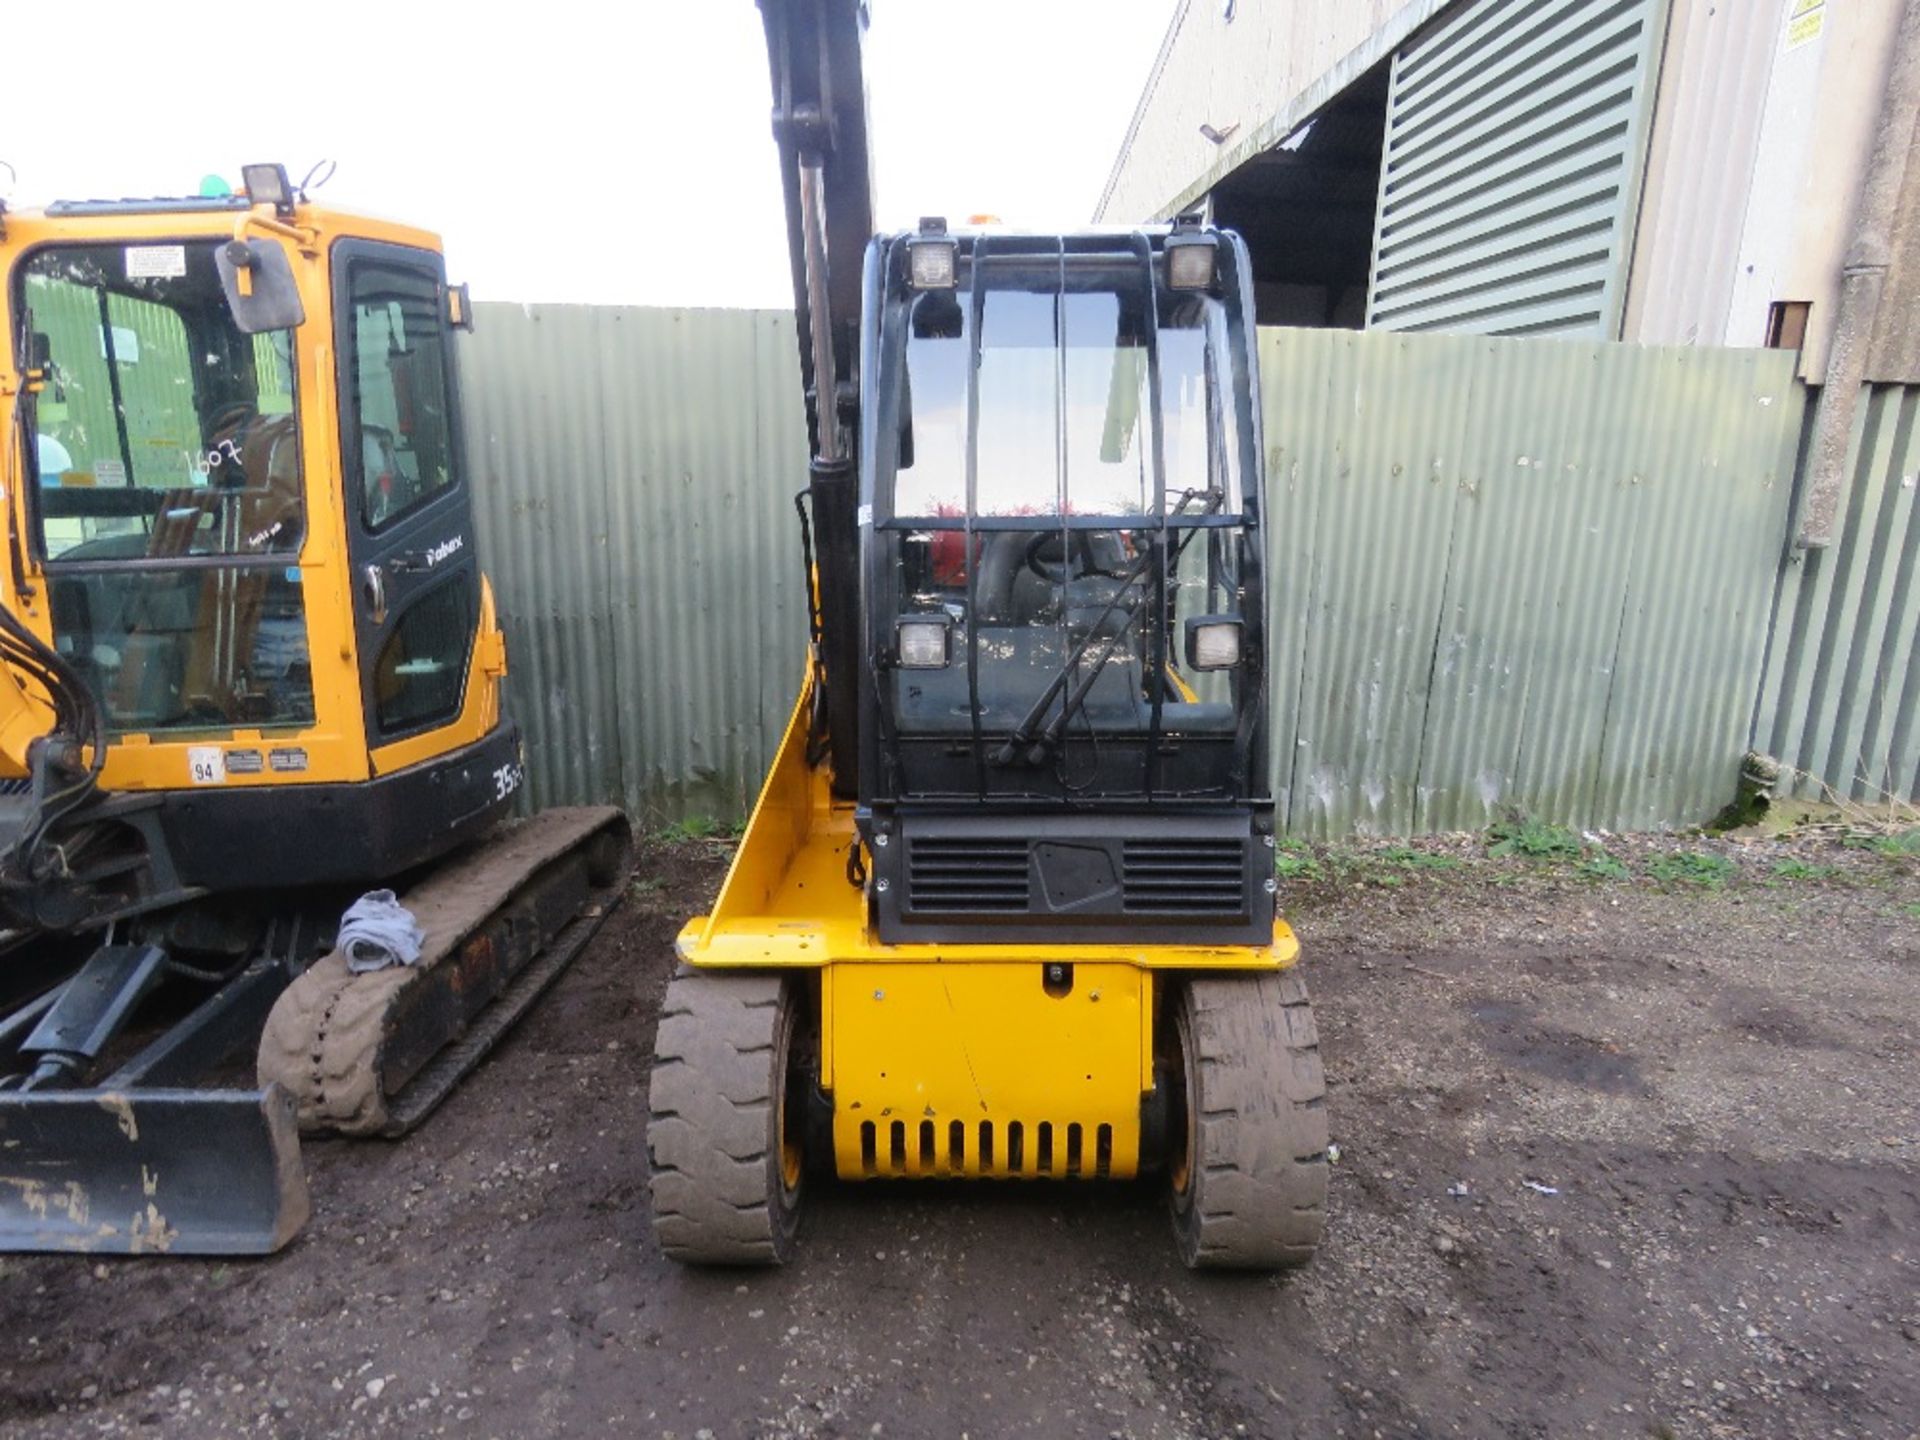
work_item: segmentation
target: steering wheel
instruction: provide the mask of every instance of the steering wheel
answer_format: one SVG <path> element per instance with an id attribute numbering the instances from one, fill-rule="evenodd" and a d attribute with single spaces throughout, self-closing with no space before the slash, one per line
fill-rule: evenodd
<path id="1" fill-rule="evenodd" d="M 1066 545 L 1062 546 L 1060 532 L 1038 532 L 1027 542 L 1023 556 L 1026 569 L 1051 585 L 1062 585 L 1076 573 L 1084 575 L 1097 569 L 1088 531 L 1071 531 Z M 1051 548 L 1053 555 L 1042 554 Z"/>

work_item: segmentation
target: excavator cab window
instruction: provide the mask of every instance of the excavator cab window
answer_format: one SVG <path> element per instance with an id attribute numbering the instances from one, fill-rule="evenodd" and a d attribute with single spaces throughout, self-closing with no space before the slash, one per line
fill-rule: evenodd
<path id="1" fill-rule="evenodd" d="M 452 483 L 444 359 L 444 319 L 438 292 L 430 277 L 402 268 L 363 264 L 353 267 L 351 283 L 355 402 L 360 432 L 362 506 L 367 525 L 375 532 L 408 513 Z"/>
<path id="2" fill-rule="evenodd" d="M 228 311 L 214 259 L 217 241 L 77 245 L 42 248 L 20 268 L 16 301 L 34 333 L 46 336 L 50 382 L 32 401 L 35 542 L 46 559 L 57 646 L 92 683 L 114 732 L 312 723 L 313 703 L 302 586 L 296 558 L 306 532 L 291 331 L 241 334 Z"/>

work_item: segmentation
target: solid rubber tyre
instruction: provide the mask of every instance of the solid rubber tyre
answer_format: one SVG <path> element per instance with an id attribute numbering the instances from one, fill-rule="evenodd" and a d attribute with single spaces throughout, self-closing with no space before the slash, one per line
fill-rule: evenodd
<path id="1" fill-rule="evenodd" d="M 1303 981 L 1293 970 L 1190 979 L 1177 988 L 1170 1015 L 1174 1053 L 1173 1150 L 1168 1168 L 1170 1209 L 1182 1260 L 1191 1268 L 1271 1270 L 1299 1266 L 1312 1259 L 1324 1229 L 1328 1183 L 1328 1134 L 1324 1078 L 1311 1006 Z"/>
<path id="2" fill-rule="evenodd" d="M 805 1079 L 794 1059 L 807 1051 L 800 1037 L 805 1022 L 797 984 L 780 975 L 707 973 L 683 969 L 670 981 L 659 1021 L 649 1093 L 648 1146 L 655 1231 L 664 1254 L 678 1262 L 703 1265 L 777 1265 L 790 1257 L 795 1241 L 802 1187 L 801 1131 L 796 1104 Z"/>

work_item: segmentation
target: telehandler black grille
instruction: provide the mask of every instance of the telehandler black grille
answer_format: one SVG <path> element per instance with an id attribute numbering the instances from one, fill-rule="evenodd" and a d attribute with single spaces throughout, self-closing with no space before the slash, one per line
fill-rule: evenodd
<path id="1" fill-rule="evenodd" d="M 1114 1130 L 1107 1122 L 1091 1127 L 1076 1121 L 1059 1124 L 1043 1120 L 1034 1125 L 1017 1120 L 1003 1121 L 981 1120 L 975 1129 L 956 1119 L 943 1125 L 926 1118 L 916 1124 L 898 1119 L 889 1122 L 862 1121 L 859 1129 L 862 1173 L 868 1177 L 1003 1176 L 1008 1177 L 1107 1178 L 1112 1169 Z"/>
<path id="2" fill-rule="evenodd" d="M 1025 912 L 1029 904 L 1029 852 L 1027 840 L 1014 838 L 915 837 L 910 841 L 908 859 L 908 892 L 910 909 L 919 912 Z"/>
<path id="3" fill-rule="evenodd" d="M 1190 915 L 1238 915 L 1245 911 L 1245 844 L 1236 839 L 1196 840 L 1128 840 L 1123 844 L 1123 878 L 1124 908 L 1127 912 Z"/>

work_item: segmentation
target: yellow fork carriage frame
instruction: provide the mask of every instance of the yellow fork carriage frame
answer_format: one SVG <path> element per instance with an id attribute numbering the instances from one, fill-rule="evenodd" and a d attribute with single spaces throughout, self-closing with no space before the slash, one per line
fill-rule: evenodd
<path id="1" fill-rule="evenodd" d="M 1300 946 L 1280 920 L 1269 945 L 883 944 L 874 937 L 862 889 L 847 882 L 859 865 L 853 803 L 834 799 L 825 767 L 807 763 L 808 680 L 713 912 L 688 922 L 675 942 L 682 968 L 669 990 L 657 1037 L 650 1137 L 657 1230 L 667 1254 L 696 1263 L 777 1264 L 790 1256 L 810 1150 L 829 1153 L 838 1179 L 1125 1179 L 1163 1168 L 1181 1255 L 1192 1266 L 1271 1269 L 1309 1260 L 1322 1232 L 1326 1182 L 1324 1088 L 1312 1012 L 1295 970 Z"/>

